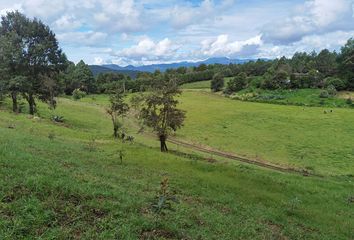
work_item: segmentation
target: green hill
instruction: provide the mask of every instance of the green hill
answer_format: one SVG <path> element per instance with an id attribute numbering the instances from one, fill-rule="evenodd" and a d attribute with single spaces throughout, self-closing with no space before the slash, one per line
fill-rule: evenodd
<path id="1" fill-rule="evenodd" d="M 75 101 L 68 98 L 60 98 L 55 112 L 51 112 L 45 105 L 39 104 L 39 118 L 30 118 L 26 114 L 12 115 L 5 105 L 0 112 L 0 239 L 38 238 L 43 239 L 349 239 L 354 235 L 352 203 L 353 187 L 353 156 L 349 151 L 353 146 L 349 138 L 353 135 L 354 129 L 350 127 L 354 114 L 346 109 L 337 110 L 333 115 L 321 115 L 322 109 L 313 108 L 303 111 L 301 107 L 239 102 L 206 93 L 188 91 L 181 96 L 182 107 L 187 110 L 187 123 L 176 138 L 186 141 L 249 156 L 257 155 L 273 163 L 298 167 L 312 166 L 314 172 L 321 173 L 324 177 L 306 177 L 298 174 L 284 173 L 197 152 L 170 144 L 171 152 L 167 154 L 160 153 L 157 140 L 147 135 L 138 135 L 133 118 L 127 120 L 128 132 L 136 138 L 135 143 L 122 143 L 112 139 L 111 122 L 104 109 L 107 102 L 107 96 L 94 96 Z M 165 178 L 169 179 L 168 196 L 175 198 L 176 202 L 171 201 L 171 210 L 155 213 L 152 206 L 163 204 L 160 182 Z M 49 119 L 52 114 L 64 116 L 65 122 L 61 124 L 54 123 Z M 120 150 L 125 154 L 120 162 Z M 304 138 L 299 138 L 301 131 Z"/>

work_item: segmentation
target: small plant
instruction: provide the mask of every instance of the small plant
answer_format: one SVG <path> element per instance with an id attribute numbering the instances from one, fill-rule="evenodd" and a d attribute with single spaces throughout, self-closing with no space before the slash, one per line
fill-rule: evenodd
<path id="1" fill-rule="evenodd" d="M 119 150 L 118 154 L 119 156 L 120 162 L 122 165 L 123 161 L 125 154 L 123 150 Z"/>
<path id="2" fill-rule="evenodd" d="M 63 116 L 53 115 L 51 118 L 53 122 L 62 123 L 64 122 L 64 117 Z"/>
<path id="3" fill-rule="evenodd" d="M 301 200 L 297 197 L 290 199 L 286 205 L 287 212 L 293 214 L 294 212 L 294 211 L 298 210 L 301 204 Z"/>
<path id="4" fill-rule="evenodd" d="M 72 93 L 72 97 L 73 95 L 74 100 L 78 100 L 85 97 L 86 96 L 86 92 L 82 91 L 79 89 L 75 89 Z"/>
<path id="5" fill-rule="evenodd" d="M 97 145 L 96 140 L 93 136 L 89 141 L 86 146 L 86 149 L 91 152 L 96 151 Z"/>
<path id="6" fill-rule="evenodd" d="M 24 102 L 20 102 L 18 108 L 18 113 L 20 113 L 24 112 L 25 108 L 26 108 L 26 104 Z"/>
<path id="7" fill-rule="evenodd" d="M 51 141 L 53 141 L 55 139 L 55 135 L 54 132 L 50 132 L 48 135 L 48 139 Z"/>
<path id="8" fill-rule="evenodd" d="M 353 105 L 353 101 L 352 98 L 349 97 L 348 99 L 347 97 L 346 104 L 351 105 Z"/>
<path id="9" fill-rule="evenodd" d="M 169 179 L 168 177 L 164 177 L 161 182 L 160 185 L 160 189 L 157 196 L 156 197 L 156 203 L 152 205 L 153 211 L 158 214 L 163 213 L 164 213 L 165 210 L 173 211 L 172 204 L 178 202 L 176 197 L 170 193 L 169 188 Z"/>
<path id="10" fill-rule="evenodd" d="M 322 92 L 321 90 L 319 97 L 322 98 L 329 98 L 329 94 L 327 90 L 323 90 Z"/>

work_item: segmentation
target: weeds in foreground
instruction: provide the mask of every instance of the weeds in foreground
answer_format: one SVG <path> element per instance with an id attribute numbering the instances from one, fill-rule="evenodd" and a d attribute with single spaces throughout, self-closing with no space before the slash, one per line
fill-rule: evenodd
<path id="1" fill-rule="evenodd" d="M 97 146 L 96 139 L 93 137 L 91 137 L 89 141 L 85 147 L 89 152 L 93 152 L 97 150 Z"/>
<path id="2" fill-rule="evenodd" d="M 152 206 L 154 212 L 158 214 L 163 214 L 167 212 L 165 211 L 173 211 L 173 203 L 178 203 L 178 201 L 176 197 L 170 192 L 169 187 L 169 179 L 168 177 L 164 177 L 161 182 L 160 185 L 160 189 L 157 196 L 155 198 L 155 202 Z"/>
<path id="3" fill-rule="evenodd" d="M 301 200 L 297 197 L 295 197 L 291 199 L 286 203 L 286 210 L 288 214 L 294 214 L 296 210 L 297 211 L 300 207 L 301 203 Z"/>

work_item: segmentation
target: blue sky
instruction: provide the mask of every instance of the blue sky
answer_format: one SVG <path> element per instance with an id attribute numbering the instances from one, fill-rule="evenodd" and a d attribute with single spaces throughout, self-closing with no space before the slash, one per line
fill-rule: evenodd
<path id="1" fill-rule="evenodd" d="M 266 1 L 252 0 L 105 0 L 0 0 L 0 15 L 12 10 L 18 10 L 30 17 L 37 17 L 50 26 L 56 34 L 61 46 L 70 60 L 77 62 L 82 59 L 89 64 L 98 64 L 113 63 L 121 65 L 137 65 L 188 60 L 193 61 L 214 57 L 249 58 L 290 56 L 297 51 L 318 51 L 324 48 L 337 51 L 350 37 L 354 37 L 354 0 L 270 0 Z"/>

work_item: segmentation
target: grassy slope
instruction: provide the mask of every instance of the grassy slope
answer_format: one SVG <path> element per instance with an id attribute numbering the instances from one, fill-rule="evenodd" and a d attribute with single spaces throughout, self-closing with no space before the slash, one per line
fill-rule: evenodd
<path id="1" fill-rule="evenodd" d="M 207 80 L 209 81 L 201 81 L 190 83 L 183 84 L 181 87 L 183 89 L 210 89 L 211 80 Z"/>
<path id="2" fill-rule="evenodd" d="M 276 163 L 304 168 L 323 174 L 337 175 L 354 174 L 354 143 L 353 139 L 354 133 L 354 110 L 336 108 L 332 113 L 324 114 L 324 108 L 309 108 L 234 101 L 215 94 L 195 91 L 186 91 L 181 99 L 182 107 L 187 110 L 187 118 L 185 126 L 178 134 L 180 137 L 228 151 L 251 157 L 257 157 Z"/>
<path id="3" fill-rule="evenodd" d="M 260 89 L 252 90 L 246 89 L 234 95 L 234 96 L 245 99 L 244 101 L 262 102 L 279 104 L 294 105 L 311 106 L 340 107 L 349 108 L 352 106 L 348 104 L 347 105 L 346 101 L 349 95 L 344 92 L 339 92 L 336 97 L 324 98 L 320 98 L 319 96 L 322 90 L 320 89 L 308 89 L 286 90 L 264 90 Z M 251 92 L 255 96 L 249 96 Z"/>
<path id="4" fill-rule="evenodd" d="M 321 179 L 282 174 L 250 166 L 225 163 L 212 164 L 193 161 L 170 154 L 160 154 L 158 149 L 144 146 L 145 142 L 130 145 L 112 141 L 110 136 L 111 132 L 109 119 L 103 115 L 104 110 L 91 99 L 79 102 L 74 102 L 68 99 L 61 99 L 56 113 L 66 116 L 66 125 L 58 125 L 44 119 L 38 120 L 30 119 L 25 115 L 14 115 L 5 111 L 0 111 L 0 239 L 11 239 L 40 237 L 42 239 L 67 239 L 71 238 L 84 239 L 136 239 L 140 237 L 200 239 L 294 239 L 349 239 L 354 235 L 352 205 L 347 203 L 347 199 L 352 193 L 353 185 L 349 178 L 327 178 Z M 156 216 L 149 210 L 159 187 L 159 182 L 164 175 L 170 176 L 170 190 L 176 194 L 181 203 L 174 205 L 175 211 L 162 216 Z M 117 153 L 123 147 L 125 151 L 125 159 L 121 165 Z M 41 116 L 46 117 L 51 114 L 41 105 Z M 101 104 L 106 101 L 104 97 L 97 97 L 96 102 Z M 89 140 L 93 137 L 97 140 L 94 144 Z M 209 97 L 210 102 L 215 102 L 214 97 Z M 185 102 L 191 96 L 187 92 Z M 49 135 L 55 136 L 53 140 L 48 139 Z M 202 97 L 197 94 L 196 99 Z"/>

